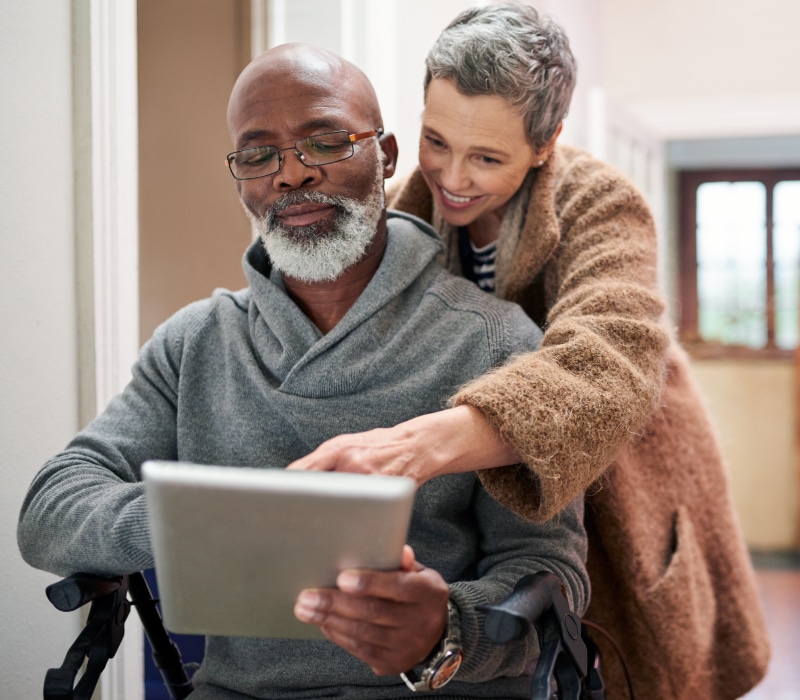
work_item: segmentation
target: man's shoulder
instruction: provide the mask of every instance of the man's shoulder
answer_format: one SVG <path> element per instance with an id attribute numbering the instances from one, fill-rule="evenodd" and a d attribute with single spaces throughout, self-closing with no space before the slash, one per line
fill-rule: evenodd
<path id="1" fill-rule="evenodd" d="M 441 243 L 441 238 L 436 230 L 426 221 L 413 214 L 403 211 L 395 209 L 387 209 L 386 212 L 388 226 L 393 229 L 416 229 L 423 234 L 431 239 Z"/>
<path id="2" fill-rule="evenodd" d="M 474 283 L 462 277 L 453 274 L 442 267 L 435 280 L 425 292 L 434 295 L 450 308 L 459 312 L 486 314 L 496 314 L 518 318 L 521 313 L 525 323 L 532 323 L 519 305 L 513 302 L 501 299 L 482 290 Z"/>
<path id="3" fill-rule="evenodd" d="M 214 290 L 211 296 L 188 304 L 178 310 L 157 327 L 153 335 L 154 340 L 160 340 L 173 344 L 178 343 L 182 344 L 190 340 L 211 326 L 219 326 L 232 321 L 243 314 L 247 314 L 250 292 L 247 288 L 237 291 L 231 291 L 227 289 L 219 288 Z"/>
<path id="4" fill-rule="evenodd" d="M 426 294 L 437 297 L 447 308 L 457 313 L 475 313 L 481 315 L 491 315 L 505 318 L 509 316 L 523 325 L 534 325 L 518 305 L 508 301 L 500 299 L 481 290 L 471 281 L 447 271 L 438 260 L 432 260 L 429 265 L 433 270 L 433 274 L 422 277 Z M 430 240 L 439 250 L 443 252 L 443 244 L 438 234 L 431 225 L 414 215 L 401 211 L 387 210 L 387 222 L 393 232 L 417 235 L 420 243 L 424 245 Z"/>

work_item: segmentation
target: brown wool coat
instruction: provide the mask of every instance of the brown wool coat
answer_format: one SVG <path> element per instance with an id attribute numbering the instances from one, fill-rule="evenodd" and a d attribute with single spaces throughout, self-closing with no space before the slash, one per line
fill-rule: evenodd
<path id="1" fill-rule="evenodd" d="M 524 458 L 525 465 L 486 470 L 480 476 L 487 489 L 506 506 L 531 519 L 547 520 L 582 490 L 587 490 L 586 521 L 590 543 L 588 564 L 593 592 L 587 619 L 606 627 L 622 646 L 639 700 L 726 700 L 740 697 L 764 676 L 769 655 L 769 645 L 752 569 L 734 511 L 719 447 L 684 354 L 667 327 L 657 286 L 655 229 L 647 204 L 624 177 L 579 149 L 560 145 L 549 162 L 531 174 L 508 209 L 499 238 L 496 266 L 497 295 L 517 302 L 546 330 L 541 348 L 462 388 L 453 401 L 477 406 Z M 431 195 L 417 170 L 388 191 L 388 206 L 414 214 L 436 226 L 446 243 L 445 265 L 460 274 L 457 233 L 434 212 Z M 609 700 L 628 698 L 621 667 L 612 649 L 595 633 L 601 648 Z"/>

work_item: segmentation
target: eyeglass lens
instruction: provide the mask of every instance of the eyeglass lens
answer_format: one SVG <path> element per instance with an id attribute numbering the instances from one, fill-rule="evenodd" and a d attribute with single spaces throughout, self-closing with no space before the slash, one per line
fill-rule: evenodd
<path id="1" fill-rule="evenodd" d="M 354 154 L 353 144 L 347 131 L 338 131 L 305 138 L 297 141 L 295 145 L 286 149 L 279 149 L 273 146 L 268 146 L 246 149 L 234 153 L 229 156 L 229 163 L 234 176 L 240 179 L 248 179 L 260 177 L 277 172 L 280 168 L 280 151 L 296 149 L 302 156 L 303 162 L 307 165 L 325 165 L 349 158 Z"/>

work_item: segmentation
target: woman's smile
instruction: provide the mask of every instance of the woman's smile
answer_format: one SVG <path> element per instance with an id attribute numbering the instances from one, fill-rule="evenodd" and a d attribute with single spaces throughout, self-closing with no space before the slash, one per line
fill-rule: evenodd
<path id="1" fill-rule="evenodd" d="M 482 198 L 482 196 L 466 196 L 458 195 L 449 191 L 445 188 L 437 184 L 437 187 L 441 195 L 443 203 L 458 209 L 463 209 L 469 207 L 478 200 Z"/>

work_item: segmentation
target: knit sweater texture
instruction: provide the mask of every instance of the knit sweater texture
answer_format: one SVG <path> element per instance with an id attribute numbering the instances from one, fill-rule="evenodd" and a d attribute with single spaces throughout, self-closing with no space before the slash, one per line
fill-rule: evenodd
<path id="1" fill-rule="evenodd" d="M 524 458 L 523 464 L 480 472 L 482 483 L 495 498 L 529 519 L 546 520 L 583 490 L 589 491 L 586 510 L 592 599 L 587 618 L 606 627 L 620 643 L 631 670 L 637 697 L 662 700 L 729 700 L 740 697 L 764 676 L 769 656 L 769 644 L 753 572 L 732 501 L 717 438 L 683 352 L 673 337 L 658 288 L 656 231 L 648 206 L 634 187 L 623 175 L 577 148 L 559 145 L 544 167 L 532 170 L 506 211 L 497 243 L 496 294 L 519 303 L 545 331 L 541 347 L 461 388 L 452 401 L 477 407 Z M 461 275 L 457 231 L 441 219 L 422 175 L 417 171 L 388 190 L 389 206 L 414 214 L 432 223 L 445 241 L 444 266 Z M 628 697 L 621 666 L 613 650 L 599 635 L 609 699 Z"/>
<path id="2" fill-rule="evenodd" d="M 537 346 L 542 334 L 518 307 L 479 292 L 473 285 L 444 271 L 435 259 L 443 248 L 432 228 L 403 214 L 388 217 L 388 244 L 382 263 L 363 294 L 330 332 L 323 336 L 292 301 L 259 243 L 252 245 L 243 260 L 249 287 L 239 292 L 217 291 L 212 298 L 187 306 L 161 326 L 143 348 L 130 384 L 62 453 L 52 458 L 36 477 L 22 508 L 17 537 L 24 557 L 31 565 L 64 575 L 79 571 L 103 574 L 125 573 L 153 566 L 140 466 L 148 458 L 279 469 L 337 434 L 390 426 L 417 415 L 440 410 L 462 384 Z M 448 582 L 461 619 L 465 662 L 447 692 L 454 697 L 529 697 L 529 672 L 539 651 L 534 633 L 507 647 L 491 644 L 482 632 L 483 618 L 476 606 L 502 601 L 525 573 L 552 570 L 563 583 L 571 605 L 581 613 L 588 603 L 585 536 L 581 499 L 571 502 L 548 523 L 534 523 L 514 514 L 488 495 L 474 473 L 433 479 L 417 491 L 409 539 L 420 562 L 439 571 Z M 193 697 L 218 699 L 340 697 L 378 699 L 409 697 L 410 693 L 399 677 L 377 677 L 367 666 L 329 641 L 209 637 Z"/>

